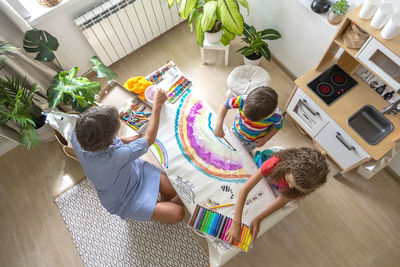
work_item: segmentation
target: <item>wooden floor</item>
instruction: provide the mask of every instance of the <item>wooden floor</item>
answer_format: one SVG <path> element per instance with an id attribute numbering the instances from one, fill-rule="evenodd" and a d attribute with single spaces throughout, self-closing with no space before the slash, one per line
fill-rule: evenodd
<path id="1" fill-rule="evenodd" d="M 242 253 L 226 264 L 228 266 L 400 266 L 400 181 L 385 170 L 368 182 L 354 171 L 337 180 L 331 176 L 340 169 L 330 161 L 331 174 L 326 185 L 302 201 L 298 209 L 257 240 L 254 248 L 249 253 Z M 64 223 L 53 201 L 54 197 L 84 177 L 83 171 L 78 163 L 64 156 L 57 143 L 42 143 L 39 148 L 29 152 L 20 147 L 16 148 L 0 158 L 0 266 L 83 266 Z M 239 42 L 232 43 L 230 51 L 229 67 L 223 66 L 223 52 L 206 51 L 206 60 L 209 65 L 201 65 L 199 48 L 195 43 L 195 37 L 184 23 L 177 27 L 112 66 L 119 75 L 121 83 L 131 76 L 145 75 L 172 59 L 185 74 L 193 81 L 196 90 L 200 92 L 215 111 L 225 98 L 226 79 L 231 70 L 242 63 L 242 56 L 234 52 L 240 47 Z M 286 147 L 313 146 L 309 138 L 300 134 L 291 118 L 287 117 L 283 130 L 266 145 L 280 145 Z M 263 62 L 261 66 L 268 70 L 272 78 L 272 86 L 279 94 L 279 104 L 282 108 L 295 83 L 273 63 Z M 229 114 L 228 124 L 232 122 L 232 114 Z"/>

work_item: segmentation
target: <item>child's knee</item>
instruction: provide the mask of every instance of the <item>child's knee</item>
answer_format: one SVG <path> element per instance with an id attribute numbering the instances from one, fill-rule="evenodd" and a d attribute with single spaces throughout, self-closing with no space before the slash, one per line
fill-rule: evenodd
<path id="1" fill-rule="evenodd" d="M 182 221 L 184 219 L 185 215 L 185 211 L 183 207 L 179 206 L 178 206 L 176 210 L 176 217 L 177 223 Z"/>

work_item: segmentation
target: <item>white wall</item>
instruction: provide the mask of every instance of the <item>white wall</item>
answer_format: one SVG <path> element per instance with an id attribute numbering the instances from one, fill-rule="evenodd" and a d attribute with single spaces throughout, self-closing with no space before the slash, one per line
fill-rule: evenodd
<path id="1" fill-rule="evenodd" d="M 86 0 L 82 1 L 78 0 L 70 0 L 66 4 L 59 7 L 48 14 L 46 14 L 30 23 L 32 27 L 47 31 L 58 39 L 59 45 L 56 55 L 62 65 L 64 70 L 68 70 L 75 66 L 81 67 L 79 73 L 81 74 L 87 70 L 92 66 L 89 58 L 96 54 L 73 21 L 75 18 L 80 15 L 86 10 L 102 2 L 102 0 Z"/>
<path id="2" fill-rule="evenodd" d="M 338 27 L 329 24 L 326 20 L 326 14 L 320 15 L 313 12 L 310 8 L 312 0 L 249 0 L 250 10 L 250 16 L 246 19 L 247 23 L 254 25 L 258 31 L 267 28 L 272 28 L 277 30 L 283 35 L 281 39 L 268 42 L 271 49 L 271 53 L 291 71 L 294 75 L 299 76 L 311 69 L 318 63 L 333 38 Z M 362 3 L 362 0 L 347 0 L 352 8 Z M 400 0 L 385 0 L 385 2 L 393 2 L 400 8 Z"/>

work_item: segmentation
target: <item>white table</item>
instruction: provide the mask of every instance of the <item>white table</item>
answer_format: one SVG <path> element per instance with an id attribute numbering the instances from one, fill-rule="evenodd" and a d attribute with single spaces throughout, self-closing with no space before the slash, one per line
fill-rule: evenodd
<path id="1" fill-rule="evenodd" d="M 220 42 L 217 44 L 212 44 L 204 40 L 203 45 L 203 47 L 200 47 L 201 52 L 201 56 L 202 64 L 205 64 L 205 61 L 204 50 L 215 50 L 224 51 L 225 61 L 225 66 L 229 65 L 228 64 L 229 54 L 229 50 L 230 44 L 229 44 L 226 46 L 225 46 Z"/>

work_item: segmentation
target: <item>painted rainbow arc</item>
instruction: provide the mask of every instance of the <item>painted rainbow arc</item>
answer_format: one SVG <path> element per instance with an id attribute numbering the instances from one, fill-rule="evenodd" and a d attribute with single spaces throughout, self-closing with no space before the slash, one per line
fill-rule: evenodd
<path id="1" fill-rule="evenodd" d="M 157 151 L 160 161 L 161 164 L 166 168 L 168 168 L 168 155 L 166 150 L 164 146 L 160 140 L 156 138 L 155 142 L 153 144 L 154 149 Z"/>
<path id="2" fill-rule="evenodd" d="M 181 151 L 185 158 L 198 170 L 205 175 L 218 180 L 239 183 L 244 183 L 251 176 L 244 168 L 240 155 L 233 151 L 227 146 L 218 140 L 209 129 L 209 124 L 210 114 L 201 100 L 193 97 L 189 90 L 182 98 L 178 107 L 175 119 L 175 134 L 176 140 Z"/>

